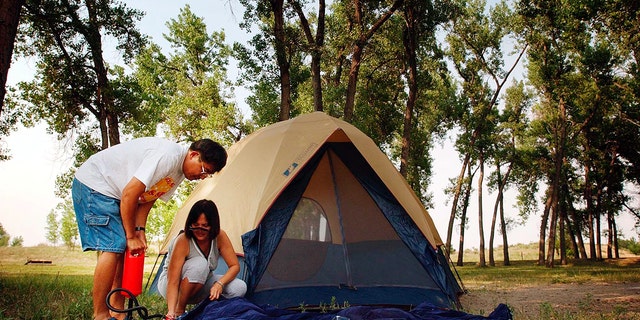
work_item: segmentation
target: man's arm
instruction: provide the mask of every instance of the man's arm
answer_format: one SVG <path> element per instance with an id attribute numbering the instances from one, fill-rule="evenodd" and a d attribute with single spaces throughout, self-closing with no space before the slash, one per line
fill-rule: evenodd
<path id="1" fill-rule="evenodd" d="M 142 222 L 146 223 L 148 213 L 154 202 L 144 203 L 141 207 L 138 203 L 138 198 L 146 191 L 146 186 L 141 181 L 134 177 L 133 177 L 125 187 L 123 190 L 120 206 L 120 211 L 127 242 L 127 246 L 131 252 L 144 250 L 146 246 L 142 237 L 137 237 L 135 228 L 137 222 Z M 145 210 L 147 211 L 145 213 L 141 212 Z"/>
<path id="2" fill-rule="evenodd" d="M 138 207 L 135 218 L 136 224 L 135 222 L 135 227 L 136 231 L 135 232 L 136 236 L 142 240 L 144 244 L 145 249 L 147 248 L 146 235 L 146 229 L 139 229 L 138 227 L 146 228 L 146 224 L 148 217 L 150 211 L 154 204 L 156 200 L 147 202 L 139 204 Z"/>

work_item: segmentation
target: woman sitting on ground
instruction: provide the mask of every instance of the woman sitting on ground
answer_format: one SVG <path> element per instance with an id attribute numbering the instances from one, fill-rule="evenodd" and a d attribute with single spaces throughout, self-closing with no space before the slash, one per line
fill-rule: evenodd
<path id="1" fill-rule="evenodd" d="M 184 232 L 179 234 L 170 244 L 165 264 L 159 278 L 158 287 L 159 292 L 167 301 L 168 312 L 164 319 L 178 319 L 185 311 L 187 304 L 196 304 L 207 298 L 211 300 L 216 300 L 222 296 L 226 298 L 241 297 L 246 293 L 246 284 L 235 276 L 240 272 L 239 263 L 231 242 L 226 233 L 220 229 L 220 221 L 217 207 L 213 201 L 207 200 L 200 200 L 193 205 L 185 223 Z M 228 269 L 224 275 L 214 274 L 220 255 L 227 264 Z"/>

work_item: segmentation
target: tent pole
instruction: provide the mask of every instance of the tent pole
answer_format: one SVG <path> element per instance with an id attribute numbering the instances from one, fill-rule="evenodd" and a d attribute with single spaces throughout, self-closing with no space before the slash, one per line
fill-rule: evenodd
<path id="1" fill-rule="evenodd" d="M 346 286 L 350 288 L 354 288 L 353 284 L 351 272 L 351 267 L 345 235 L 344 228 L 342 220 L 341 203 L 340 192 L 339 194 L 334 164 L 333 159 L 334 154 L 330 148 L 327 149 L 327 154 L 334 190 L 335 197 L 336 201 L 337 213 L 339 218 L 339 222 L 341 235 L 341 239 L 343 251 L 345 262 L 345 269 L 347 276 L 347 281 Z"/>

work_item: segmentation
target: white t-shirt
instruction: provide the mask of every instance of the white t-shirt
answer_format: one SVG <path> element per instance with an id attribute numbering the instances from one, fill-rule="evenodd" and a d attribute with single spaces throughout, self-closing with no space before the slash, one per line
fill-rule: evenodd
<path id="1" fill-rule="evenodd" d="M 182 168 L 183 163 L 189 149 L 171 141 L 154 137 L 136 139 L 113 146 L 94 154 L 77 170 L 75 177 L 86 186 L 104 195 L 115 198 L 120 200 L 124 188 L 134 176 L 146 186 L 145 193 L 139 198 L 139 203 L 148 202 L 160 198 L 167 202 L 185 177 Z"/>

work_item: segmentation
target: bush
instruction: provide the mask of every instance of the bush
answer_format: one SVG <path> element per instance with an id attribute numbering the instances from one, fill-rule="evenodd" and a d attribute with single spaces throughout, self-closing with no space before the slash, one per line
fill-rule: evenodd
<path id="1" fill-rule="evenodd" d="M 640 254 L 640 243 L 638 243 L 633 237 L 629 240 L 623 239 L 619 239 L 618 242 L 619 247 L 622 248 L 626 249 L 633 253 L 633 254 L 638 255 Z"/>

